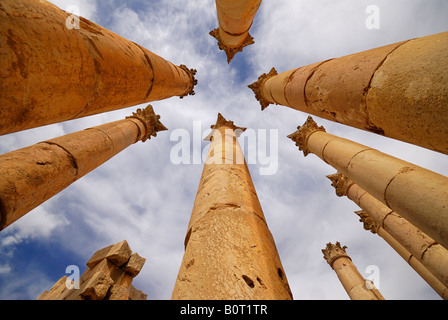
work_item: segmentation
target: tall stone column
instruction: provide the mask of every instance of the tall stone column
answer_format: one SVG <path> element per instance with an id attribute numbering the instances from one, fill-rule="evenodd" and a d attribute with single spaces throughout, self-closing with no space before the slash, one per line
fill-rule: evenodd
<path id="1" fill-rule="evenodd" d="M 339 242 L 335 244 L 328 243 L 325 249 L 321 250 L 325 259 L 335 272 L 351 300 L 384 300 L 383 296 L 379 292 L 371 281 L 364 279 L 346 252 L 346 246 L 342 247 Z"/>
<path id="2" fill-rule="evenodd" d="M 254 38 L 248 33 L 251 27 L 254 19 L 262 0 L 216 0 L 216 5 L 219 27 L 209 33 L 218 40 L 219 49 L 224 50 L 227 56 L 228 63 L 230 63 L 236 53 L 241 52 L 244 47 L 254 43 Z"/>
<path id="3" fill-rule="evenodd" d="M 131 145 L 139 141 L 145 141 L 156 135 L 158 131 L 168 130 L 159 121 L 160 116 L 156 115 L 150 105 L 143 110 L 139 109 L 131 116 L 125 119 L 109 123 L 66 135 L 4 154 L 0 156 L 0 210 L 1 214 L 0 231 L 26 214 L 114 156 Z"/>
<path id="4" fill-rule="evenodd" d="M 448 178 L 444 176 L 360 144 L 327 133 L 324 128 L 318 126 L 310 116 L 303 126 L 299 126 L 297 131 L 289 136 L 306 155 L 313 153 L 357 184 L 367 192 L 414 225 L 443 246 L 448 249 Z"/>
<path id="5" fill-rule="evenodd" d="M 448 250 L 443 247 L 438 243 L 405 219 L 392 210 L 342 174 L 340 172 L 328 176 L 336 190 L 338 196 L 346 196 L 360 207 L 362 211 L 356 213 L 360 216 L 364 223 L 364 227 L 381 236 L 387 241 L 387 237 L 393 237 L 409 254 L 408 263 L 411 255 L 419 261 L 438 279 L 443 283 L 445 287 L 448 286 Z M 390 235 L 384 236 L 385 231 Z M 400 247 L 395 246 L 398 251 Z"/>
<path id="6" fill-rule="evenodd" d="M 326 119 L 410 143 L 443 153 L 448 154 L 448 113 L 446 107 L 448 103 L 448 69 L 448 32 L 397 43 L 350 55 L 317 63 L 278 74 L 274 68 L 270 73 L 261 75 L 258 81 L 248 86 L 253 90 L 263 109 L 272 103 L 286 106 Z"/>
<path id="7" fill-rule="evenodd" d="M 79 30 L 70 25 L 71 15 L 47 1 L 31 0 L 1 0 L 0 8 L 0 135 L 83 117 L 175 96 L 184 96 L 194 93 L 193 89 L 196 82 L 194 78 L 195 70 L 191 70 L 184 66 L 177 66 L 135 43 L 124 38 L 86 19 L 79 17 Z"/>
<path id="8" fill-rule="evenodd" d="M 200 300 L 207 299 L 211 300 L 292 299 L 292 295 L 272 236 L 269 230 L 241 149 L 236 136 L 245 129 L 235 126 L 232 121 L 227 121 L 219 114 L 210 136 L 211 144 L 198 189 L 185 241 L 185 252 L 172 296 L 172 300 Z"/>

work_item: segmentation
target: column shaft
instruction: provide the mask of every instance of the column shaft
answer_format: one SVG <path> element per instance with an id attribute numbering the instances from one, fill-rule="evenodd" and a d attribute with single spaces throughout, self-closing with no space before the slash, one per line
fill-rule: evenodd
<path id="1" fill-rule="evenodd" d="M 433 35 L 397 43 L 350 55 L 313 64 L 279 74 L 274 69 L 268 74 L 263 74 L 258 81 L 248 86 L 253 90 L 263 109 L 272 103 L 283 105 L 330 120 L 406 142 L 443 153 L 448 154 L 448 113 L 446 107 L 448 103 L 448 71 L 448 57 L 445 53 L 448 49 L 448 32 Z"/>
<path id="2" fill-rule="evenodd" d="M 244 47 L 254 43 L 253 38 L 249 33 L 251 27 L 254 19 L 262 0 L 216 0 L 216 5 L 219 27 L 209 33 L 218 40 L 218 47 L 226 52 L 228 64 L 232 60 L 235 54 L 242 51 Z"/>
<path id="3" fill-rule="evenodd" d="M 0 5 L 0 90 L 0 135 L 96 114 L 175 96 L 183 96 L 194 93 L 193 88 L 196 82 L 194 78 L 195 70 L 190 70 L 184 66 L 177 66 L 135 43 L 81 17 L 79 19 L 79 29 L 70 29 L 65 26 L 71 15 L 47 1 L 29 0 L 25 1 L 3 0 Z"/>
<path id="4" fill-rule="evenodd" d="M 234 132 L 237 128 L 232 124 L 219 118 L 214 128 L 210 148 L 196 197 L 185 241 L 185 252 L 172 296 L 176 300 L 189 299 L 196 300 L 209 299 L 213 300 L 240 299 L 293 299 L 272 235 L 269 230 L 240 147 Z"/>
<path id="5" fill-rule="evenodd" d="M 340 243 L 337 241 L 335 245 L 328 243 L 326 248 L 322 250 L 325 259 L 336 273 L 343 286 L 351 300 L 384 300 L 384 299 L 378 290 L 374 287 L 373 283 L 369 282 L 363 278 L 353 263 L 350 257 L 346 254 L 345 247 L 341 247 Z"/>
<path id="6" fill-rule="evenodd" d="M 341 196 L 345 195 L 364 210 L 356 213 L 361 217 L 365 228 L 383 237 L 387 241 L 386 237 L 382 236 L 385 232 L 391 237 L 412 256 L 426 267 L 444 286 L 448 286 L 448 250 L 443 247 L 419 229 L 368 193 L 359 186 L 338 172 L 337 174 L 328 176 L 336 190 L 337 195 Z M 378 228 L 382 231 L 381 233 Z"/>
<path id="7" fill-rule="evenodd" d="M 158 131 L 166 130 L 150 106 L 143 110 L 139 110 L 131 117 L 66 135 L 1 155 L 0 162 L 0 207 L 1 214 L 0 231 L 24 215 L 64 189 L 132 144 L 140 140 L 147 140 Z"/>
<path id="8" fill-rule="evenodd" d="M 448 248 L 448 178 L 444 176 L 362 145 L 349 140 L 326 133 L 323 127 L 318 127 L 310 116 L 304 126 L 300 127 L 298 131 L 289 136 L 305 154 L 313 153 L 346 176 L 365 190 L 374 197 L 389 207 L 446 248 Z"/>
<path id="9" fill-rule="evenodd" d="M 381 237 L 416 271 L 444 300 L 448 300 L 448 290 L 447 286 L 443 283 L 435 276 L 433 272 L 428 269 L 422 262 L 413 255 L 402 245 L 390 234 L 386 230 L 379 226 L 377 232 L 380 237 Z"/>

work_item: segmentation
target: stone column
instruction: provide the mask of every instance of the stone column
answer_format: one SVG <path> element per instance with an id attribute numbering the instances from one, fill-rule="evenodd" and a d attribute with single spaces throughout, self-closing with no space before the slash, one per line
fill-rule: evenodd
<path id="1" fill-rule="evenodd" d="M 135 43 L 124 38 L 86 19 L 79 17 L 79 30 L 71 26 L 72 14 L 66 12 L 47 1 L 31 0 L 1 0 L 0 8 L 0 135 L 132 106 L 176 96 L 184 96 L 194 93 L 193 89 L 196 82 L 194 78 L 195 70 L 190 70 L 183 65 L 177 66 Z"/>
<path id="2" fill-rule="evenodd" d="M 185 252 L 172 296 L 173 300 L 212 300 L 293 299 L 272 235 L 269 230 L 241 149 L 236 136 L 245 129 L 235 126 L 232 121 L 227 121 L 219 114 L 210 136 L 211 144 L 198 189 L 185 241 Z"/>
<path id="3" fill-rule="evenodd" d="M 66 135 L 1 155 L 0 162 L 0 208 L 1 215 L 0 224 L 0 231 L 64 189 L 126 148 L 140 140 L 145 141 L 156 135 L 158 131 L 168 130 L 159 121 L 160 116 L 156 115 L 150 105 L 143 110 L 138 109 L 136 113 L 126 119 L 109 123 Z"/>
<path id="4" fill-rule="evenodd" d="M 274 68 L 269 74 L 264 74 L 254 83 L 248 86 L 253 90 L 263 109 L 272 103 L 287 106 L 323 118 L 413 144 L 443 153 L 448 154 L 448 113 L 446 109 L 448 102 L 448 74 L 447 70 L 448 66 L 448 32 L 442 33 L 402 42 L 338 58 L 320 62 L 278 74 Z"/>
<path id="5" fill-rule="evenodd" d="M 338 196 L 346 196 L 360 207 L 362 211 L 356 212 L 361 218 L 364 223 L 365 229 L 370 230 L 384 238 L 390 245 L 394 244 L 388 239 L 393 238 L 399 245 L 394 245 L 394 248 L 403 256 L 400 252 L 404 249 L 406 253 L 406 261 L 412 265 L 410 261 L 411 257 L 417 260 L 446 287 L 448 286 L 448 250 L 443 247 L 438 243 L 367 192 L 339 172 L 328 176 L 336 190 Z"/>
<path id="6" fill-rule="evenodd" d="M 216 0 L 216 5 L 219 24 L 219 28 L 213 30 L 209 33 L 218 40 L 218 45 L 220 50 L 224 50 L 227 56 L 228 63 L 230 63 L 236 53 L 241 52 L 244 47 L 254 43 L 254 38 L 248 33 L 251 27 L 254 19 L 262 0 Z"/>
<path id="7" fill-rule="evenodd" d="M 448 249 L 448 178 L 444 176 L 360 144 L 326 133 L 324 127 L 318 127 L 310 116 L 303 126 L 299 126 L 297 131 L 289 136 L 306 155 L 313 153 L 346 176 L 374 197 L 414 225 L 443 246 Z"/>
<path id="8" fill-rule="evenodd" d="M 139 274 L 146 260 L 136 253 L 132 252 L 126 240 L 120 242 L 97 251 L 87 263 L 87 268 L 78 281 L 73 281 L 66 276 L 62 277 L 49 291 L 45 290 L 36 300 L 146 300 L 148 296 L 141 291 L 136 289 L 132 284 L 133 279 Z"/>
<path id="9" fill-rule="evenodd" d="M 325 249 L 321 250 L 325 259 L 336 273 L 343 286 L 351 300 L 384 300 L 383 296 L 379 292 L 371 281 L 365 280 L 359 272 L 346 252 L 346 246 L 342 247 L 339 242 L 335 244 L 328 243 Z"/>

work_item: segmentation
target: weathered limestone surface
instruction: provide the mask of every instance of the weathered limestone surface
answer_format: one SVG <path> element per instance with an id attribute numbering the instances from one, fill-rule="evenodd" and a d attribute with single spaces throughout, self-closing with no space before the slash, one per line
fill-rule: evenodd
<path id="1" fill-rule="evenodd" d="M 77 283 L 73 283 L 67 276 L 62 277 L 49 291 L 44 291 L 38 298 L 38 300 L 147 300 L 147 295 L 135 288 L 132 284 L 133 278 L 135 278 L 141 270 L 146 260 L 137 254 L 132 252 L 126 240 L 100 250 L 94 254 L 87 264 L 88 268 L 82 275 Z M 133 273 L 128 273 L 125 266 L 132 261 L 133 267 Z"/>
<path id="2" fill-rule="evenodd" d="M 318 126 L 310 116 L 305 124 L 294 133 L 289 136 L 305 154 L 313 153 L 346 176 L 370 194 L 446 248 L 448 248 L 448 178 L 444 176 L 360 144 L 326 133 L 324 128 Z"/>
<path id="3" fill-rule="evenodd" d="M 328 243 L 325 249 L 321 250 L 325 259 L 336 273 L 343 286 L 351 300 L 384 300 L 383 296 L 380 293 L 374 286 L 372 282 L 364 279 L 355 266 L 346 252 L 346 246 L 342 247 L 339 242 L 335 244 Z"/>
<path id="4" fill-rule="evenodd" d="M 378 229 L 378 235 L 384 239 L 403 259 L 407 261 L 410 266 L 436 291 L 444 300 L 448 300 L 448 287 L 444 284 L 424 265 L 392 236 L 386 231 L 380 227 Z"/>
<path id="5" fill-rule="evenodd" d="M 448 52 L 448 32 L 433 35 L 401 42 L 346 56 L 317 63 L 277 74 L 274 68 L 270 73 L 261 75 L 258 81 L 248 86 L 253 90 L 263 109 L 272 103 L 287 106 L 323 118 L 413 144 L 443 153 L 448 154 L 448 114 L 446 106 L 448 105 L 448 56 L 444 53 Z"/>
<path id="6" fill-rule="evenodd" d="M 362 211 L 356 212 L 360 217 L 364 224 L 364 228 L 378 234 L 386 240 L 391 237 L 401 245 L 393 247 L 403 256 L 402 252 L 407 252 L 405 260 L 411 264 L 410 260 L 412 256 L 417 260 L 446 287 L 448 286 L 448 250 L 443 247 L 433 239 L 371 195 L 355 183 L 339 172 L 328 177 L 336 189 L 337 196 L 346 196 L 360 207 Z"/>
<path id="7" fill-rule="evenodd" d="M 254 299 L 293 299 L 272 235 L 269 230 L 242 152 L 236 136 L 244 128 L 239 128 L 219 115 L 218 120 L 210 137 L 211 143 L 196 197 L 185 241 L 185 252 L 172 296 L 174 300 L 192 299 L 197 300 L 209 299 L 213 300 Z"/>
<path id="8" fill-rule="evenodd" d="M 81 17 L 79 29 L 68 29 L 65 22 L 71 15 L 47 1 L 29 0 L 25 1 L 9 0 L 1 0 L 0 8 L 0 135 L 91 115 L 176 96 L 183 96 L 194 93 L 193 88 L 197 81 L 194 78 L 195 70 L 191 70 L 184 66 L 177 66 L 135 43 Z"/>
<path id="9" fill-rule="evenodd" d="M 219 24 L 219 28 L 213 30 L 209 33 L 218 40 L 218 47 L 226 52 L 228 64 L 230 63 L 236 53 L 241 52 L 244 47 L 254 43 L 254 38 L 248 33 L 253 23 L 254 18 L 258 10 L 262 0 L 216 0 L 216 6 Z"/>
<path id="10" fill-rule="evenodd" d="M 4 154 L 0 156 L 0 216 L 0 230 L 5 228 L 30 211 L 67 187 L 129 146 L 141 140 L 144 141 L 156 135 L 158 131 L 167 130 L 159 121 L 160 116 L 156 115 L 150 105 L 145 110 L 138 109 L 131 117 L 66 135 Z"/>

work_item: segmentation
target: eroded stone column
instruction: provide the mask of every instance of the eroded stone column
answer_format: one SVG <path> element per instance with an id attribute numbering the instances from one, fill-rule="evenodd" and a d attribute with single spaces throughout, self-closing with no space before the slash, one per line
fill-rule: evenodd
<path id="1" fill-rule="evenodd" d="M 241 149 L 237 139 L 240 132 L 245 130 L 234 125 L 232 121 L 227 121 L 219 114 L 210 136 L 211 144 L 198 189 L 185 241 L 185 252 L 172 296 L 173 300 L 199 300 L 208 299 L 212 300 L 285 299 L 293 299 L 272 235 L 269 230 Z"/>
<path id="2" fill-rule="evenodd" d="M 413 144 L 443 153 L 448 154 L 448 113 L 446 109 L 448 102 L 448 70 L 448 32 L 438 34 L 401 42 L 346 56 L 317 63 L 278 74 L 274 68 L 270 73 L 261 75 L 258 81 L 248 86 L 253 90 L 263 109 L 272 103 L 287 106 L 323 118 Z"/>
<path id="3" fill-rule="evenodd" d="M 156 135 L 160 131 L 167 130 L 159 120 L 160 116 L 154 113 L 153 109 L 150 105 L 143 110 L 139 109 L 131 116 L 125 119 L 109 123 L 66 135 L 4 154 L 0 156 L 0 210 L 1 214 L 0 231 L 33 209 L 61 191 L 123 150 L 129 146 L 139 141 L 145 141 Z"/>
<path id="4" fill-rule="evenodd" d="M 372 233 L 377 234 L 387 242 L 410 266 L 445 300 L 448 298 L 448 287 L 436 276 L 442 276 L 442 279 L 445 279 L 446 267 L 446 261 L 442 261 L 446 258 L 442 256 L 442 259 L 439 264 L 438 261 L 426 261 L 426 266 L 421 262 L 425 260 L 420 260 L 406 248 L 393 236 L 381 226 L 377 224 L 374 220 L 367 212 L 361 210 L 354 212 L 360 217 L 360 221 L 363 222 L 364 228 L 366 230 L 370 230 Z M 431 264 L 427 262 L 434 262 L 437 264 Z M 445 263 L 445 272 L 443 269 Z M 434 268 L 437 273 L 434 273 Z"/>
<path id="5" fill-rule="evenodd" d="M 218 47 L 226 53 L 228 63 L 230 63 L 236 53 L 241 52 L 244 47 L 254 43 L 254 38 L 248 33 L 251 27 L 254 19 L 262 0 L 216 0 L 216 4 L 219 26 L 219 28 L 213 30 L 209 33 L 218 40 Z"/>
<path id="6" fill-rule="evenodd" d="M 196 83 L 194 76 L 196 71 L 183 66 L 177 66 L 135 43 L 124 38 L 84 18 L 79 17 L 79 29 L 67 27 L 66 22 L 72 20 L 71 15 L 47 1 L 29 0 L 1 0 L 0 8 L 0 135 L 132 106 L 176 96 L 184 96 L 194 93 L 193 89 Z"/>
<path id="7" fill-rule="evenodd" d="M 342 247 L 339 242 L 335 244 L 328 243 L 325 249 L 321 250 L 325 259 L 335 272 L 351 300 L 384 300 L 383 296 L 379 292 L 371 281 L 364 279 L 355 266 L 346 252 L 346 246 Z"/>
<path id="8" fill-rule="evenodd" d="M 337 196 L 346 196 L 360 207 L 363 210 L 356 212 L 360 217 L 364 224 L 364 228 L 378 234 L 393 246 L 394 243 L 388 239 L 392 238 L 400 245 L 394 245 L 394 249 L 413 267 L 417 264 L 410 260 L 416 259 L 433 275 L 443 284 L 445 289 L 448 285 L 448 250 L 443 247 L 438 243 L 405 219 L 365 191 L 359 186 L 339 172 L 328 176 L 336 190 Z M 428 277 L 427 283 L 433 282 L 432 277 Z M 444 289 L 438 293 L 443 297 Z M 418 265 L 421 271 L 422 268 Z"/>
<path id="9" fill-rule="evenodd" d="M 346 176 L 374 197 L 414 225 L 443 246 L 448 249 L 448 178 L 444 176 L 360 144 L 327 133 L 324 128 L 318 126 L 310 116 L 303 126 L 299 126 L 297 131 L 289 136 L 306 155 L 313 153 Z"/>
<path id="10" fill-rule="evenodd" d="M 132 284 L 133 279 L 139 274 L 146 260 L 137 253 L 133 253 L 126 240 L 120 242 L 97 251 L 87 263 L 87 268 L 80 278 L 74 281 L 66 276 L 62 277 L 49 291 L 45 290 L 36 300 L 146 300 L 148 296 L 141 291 L 136 289 Z"/>

